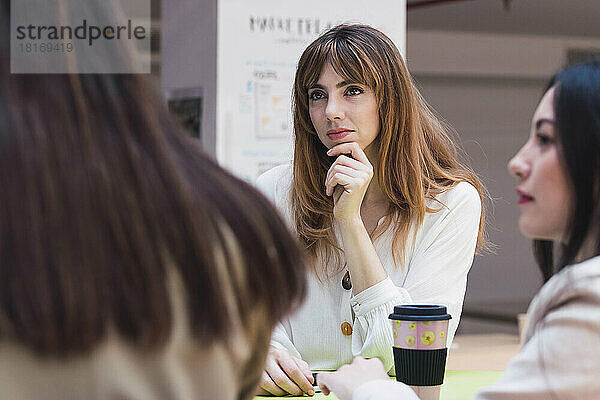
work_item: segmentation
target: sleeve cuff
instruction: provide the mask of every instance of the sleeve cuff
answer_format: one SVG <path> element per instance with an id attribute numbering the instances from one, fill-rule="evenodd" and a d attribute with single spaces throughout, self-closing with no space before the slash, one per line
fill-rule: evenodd
<path id="1" fill-rule="evenodd" d="M 412 300 L 409 294 L 405 289 L 397 287 L 393 282 L 389 276 L 387 278 L 364 290 L 350 299 L 350 303 L 354 312 L 358 316 L 364 315 L 383 304 L 398 298 L 400 303 L 410 303 Z"/>

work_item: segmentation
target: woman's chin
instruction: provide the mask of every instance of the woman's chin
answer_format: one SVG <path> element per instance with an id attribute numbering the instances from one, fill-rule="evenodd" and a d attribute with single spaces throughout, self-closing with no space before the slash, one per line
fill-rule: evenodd
<path id="1" fill-rule="evenodd" d="M 535 240 L 557 241 L 561 240 L 559 235 L 552 231 L 536 225 L 532 224 L 528 221 L 525 221 L 521 218 L 519 221 L 519 229 L 522 235 L 530 239 Z"/>
<path id="2" fill-rule="evenodd" d="M 522 235 L 530 239 L 535 240 L 546 240 L 542 230 L 541 230 L 533 224 L 528 219 L 521 217 L 518 224 L 519 228 Z"/>

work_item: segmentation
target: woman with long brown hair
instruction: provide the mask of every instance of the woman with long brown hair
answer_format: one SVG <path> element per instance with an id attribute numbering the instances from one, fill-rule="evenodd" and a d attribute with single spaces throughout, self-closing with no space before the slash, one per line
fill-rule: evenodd
<path id="1" fill-rule="evenodd" d="M 152 399 L 251 399 L 255 393 L 263 367 L 272 326 L 303 298 L 306 280 L 300 249 L 273 207 L 258 191 L 224 171 L 202 152 L 199 142 L 186 135 L 170 120 L 165 104 L 147 76 L 128 74 L 78 74 L 75 68 L 68 74 L 11 74 L 9 54 L 10 0 L 0 0 L 0 258 L 0 398 L 16 400 L 47 399 L 145 400 Z M 107 7 L 113 3 L 98 0 L 95 6 Z M 61 0 L 57 8 L 70 6 Z"/>
<path id="2" fill-rule="evenodd" d="M 472 172 L 458 161 L 457 148 L 440 122 L 418 92 L 399 52 L 391 40 L 378 30 L 364 25 L 340 25 L 327 31 L 308 46 L 299 60 L 293 90 L 293 108 L 295 141 L 293 166 L 278 166 L 261 176 L 256 183 L 278 206 L 305 246 L 312 266 L 307 300 L 298 312 L 283 321 L 274 331 L 261 388 L 271 394 L 311 392 L 309 369 L 335 369 L 358 355 L 381 358 L 388 372 L 393 370 L 392 347 L 393 339 L 387 318 L 394 305 L 410 303 L 446 304 L 452 317 L 448 338 L 450 344 L 458 325 L 469 271 L 476 248 L 483 243 L 482 184 Z"/>

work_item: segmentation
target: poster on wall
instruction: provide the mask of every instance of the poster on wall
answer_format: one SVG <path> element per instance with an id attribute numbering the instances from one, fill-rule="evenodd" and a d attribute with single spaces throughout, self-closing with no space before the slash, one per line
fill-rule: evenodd
<path id="1" fill-rule="evenodd" d="M 193 88 L 175 89 L 166 90 L 165 94 L 169 110 L 179 122 L 184 129 L 193 137 L 201 139 L 202 102 L 202 88 L 198 87 L 191 87 Z"/>
<path id="2" fill-rule="evenodd" d="M 219 163 L 245 180 L 253 182 L 260 174 L 273 166 L 292 161 L 293 129 L 291 110 L 291 94 L 296 64 L 304 48 L 320 34 L 329 28 L 340 23 L 367 23 L 385 32 L 405 55 L 406 9 L 406 0 L 379 0 L 368 2 L 353 0 L 307 0 L 300 2 L 291 2 L 276 0 L 218 0 L 217 45 L 217 96 L 216 151 Z"/>

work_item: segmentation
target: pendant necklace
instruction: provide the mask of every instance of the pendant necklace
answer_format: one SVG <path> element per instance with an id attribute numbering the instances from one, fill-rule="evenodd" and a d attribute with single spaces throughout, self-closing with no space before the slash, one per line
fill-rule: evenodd
<path id="1" fill-rule="evenodd" d="M 346 290 L 350 290 L 352 287 L 352 285 L 349 272 L 347 269 L 346 272 L 343 277 L 341 283 L 342 287 Z"/>

